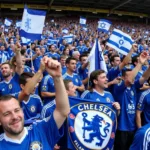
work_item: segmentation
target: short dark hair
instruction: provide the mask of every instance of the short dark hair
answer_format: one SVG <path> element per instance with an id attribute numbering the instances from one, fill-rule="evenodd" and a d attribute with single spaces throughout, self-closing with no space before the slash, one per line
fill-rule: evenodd
<path id="1" fill-rule="evenodd" d="M 71 80 L 66 79 L 62 81 L 64 81 L 64 83 L 66 90 L 69 90 L 68 84 L 73 81 Z"/>
<path id="2" fill-rule="evenodd" d="M 68 57 L 66 60 L 66 64 L 69 64 L 71 60 L 73 60 L 78 61 L 73 57 Z"/>
<path id="3" fill-rule="evenodd" d="M 139 55 L 132 57 L 132 63 L 135 67 L 135 63 L 138 63 L 138 59 Z"/>
<path id="4" fill-rule="evenodd" d="M 0 96 L 0 101 L 7 101 L 11 99 L 12 99 L 12 98 L 17 100 L 16 97 L 15 97 L 12 95 L 9 94 L 7 95 Z"/>
<path id="5" fill-rule="evenodd" d="M 12 68 L 12 64 L 11 66 L 10 62 L 5 62 L 0 65 L 2 66 L 7 64 L 8 65 L 9 65 L 10 68 Z"/>
<path id="6" fill-rule="evenodd" d="M 29 72 L 26 72 L 22 73 L 19 77 L 19 84 L 21 84 L 25 85 L 27 83 L 27 79 L 30 78 L 31 78 L 35 75 L 33 73 Z"/>
<path id="7" fill-rule="evenodd" d="M 86 54 L 81 54 L 83 55 L 80 55 L 79 59 L 81 62 L 82 57 L 88 57 L 88 55 Z"/>
<path id="8" fill-rule="evenodd" d="M 131 69 L 123 69 L 122 72 L 122 76 L 125 77 L 126 73 L 126 72 L 131 71 L 133 70 Z"/>
<path id="9" fill-rule="evenodd" d="M 94 88 L 95 85 L 93 81 L 98 79 L 98 76 L 103 73 L 105 73 L 105 71 L 103 70 L 97 70 L 93 71 L 90 75 L 90 83 L 92 88 Z"/>
<path id="10" fill-rule="evenodd" d="M 113 55 L 112 57 L 111 55 L 110 62 L 114 62 L 115 58 L 115 57 L 119 57 L 120 59 L 120 56 L 118 55 Z"/>

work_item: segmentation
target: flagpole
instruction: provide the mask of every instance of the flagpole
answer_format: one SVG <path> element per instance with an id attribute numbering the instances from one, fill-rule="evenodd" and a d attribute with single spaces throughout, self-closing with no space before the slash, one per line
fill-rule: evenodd
<path id="1" fill-rule="evenodd" d="M 34 70 L 33 62 L 33 58 L 32 55 L 33 57 L 31 46 L 31 42 L 30 44 L 30 51 L 31 63 L 31 68 L 33 72 Z"/>

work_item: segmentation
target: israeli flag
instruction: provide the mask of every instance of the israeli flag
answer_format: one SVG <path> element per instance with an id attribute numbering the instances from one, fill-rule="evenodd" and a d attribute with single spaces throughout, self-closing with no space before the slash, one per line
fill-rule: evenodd
<path id="1" fill-rule="evenodd" d="M 69 33 L 68 29 L 64 28 L 62 31 L 63 34 L 68 34 Z"/>
<path id="2" fill-rule="evenodd" d="M 12 21 L 6 18 L 4 22 L 5 27 L 6 26 L 10 26 L 12 23 Z"/>
<path id="3" fill-rule="evenodd" d="M 90 73 L 96 70 L 100 70 L 100 69 L 105 71 L 107 74 L 107 70 L 106 63 L 105 64 L 103 53 L 99 42 L 98 39 L 96 39 L 93 47 L 89 55 L 88 60 L 90 64 L 89 69 L 89 75 L 90 77 Z"/>
<path id="4" fill-rule="evenodd" d="M 98 29 L 99 31 L 108 32 L 112 23 L 112 22 L 109 21 L 104 19 L 101 19 L 98 23 Z"/>
<path id="5" fill-rule="evenodd" d="M 47 44 L 48 45 L 53 45 L 51 44 L 57 45 L 58 44 L 58 40 L 52 39 L 48 39 Z"/>
<path id="6" fill-rule="evenodd" d="M 45 18 L 46 14 L 46 11 L 42 11 L 29 9 L 26 7 L 25 6 L 22 20 L 21 30 L 20 28 L 20 33 L 21 37 L 24 37 L 28 39 L 35 40 L 40 40 L 41 38 L 42 33 L 44 25 Z"/>
<path id="7" fill-rule="evenodd" d="M 73 40 L 73 37 L 75 36 L 71 35 L 67 35 L 63 36 L 63 40 L 64 38 L 68 44 L 72 44 Z"/>
<path id="8" fill-rule="evenodd" d="M 82 29 L 87 32 L 88 30 L 88 28 L 87 27 L 83 27 Z"/>
<path id="9" fill-rule="evenodd" d="M 18 28 L 21 27 L 21 21 L 17 21 L 16 24 L 17 29 Z"/>
<path id="10" fill-rule="evenodd" d="M 21 41 L 23 42 L 20 43 L 28 45 L 31 43 L 31 40 L 23 37 L 21 37 Z"/>
<path id="11" fill-rule="evenodd" d="M 86 25 L 86 18 L 80 17 L 79 23 L 82 25 Z"/>
<path id="12" fill-rule="evenodd" d="M 114 29 L 107 43 L 107 45 L 113 48 L 119 52 L 124 55 L 127 55 L 129 52 L 132 46 L 133 42 L 132 38 L 127 34 L 117 29 Z"/>

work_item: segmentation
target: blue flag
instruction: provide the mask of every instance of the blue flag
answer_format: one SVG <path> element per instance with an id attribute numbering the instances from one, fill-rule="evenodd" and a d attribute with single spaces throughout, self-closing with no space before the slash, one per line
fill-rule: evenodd
<path id="1" fill-rule="evenodd" d="M 58 40 L 54 39 L 48 39 L 47 44 L 48 45 L 52 45 L 53 44 L 57 46 L 58 42 Z"/>
<path id="2" fill-rule="evenodd" d="M 68 44 L 72 44 L 73 40 L 73 37 L 75 36 L 71 35 L 65 35 L 65 37 L 64 35 L 62 39 L 65 39 Z"/>
<path id="3" fill-rule="evenodd" d="M 89 76 L 90 74 L 90 73 L 96 70 L 100 70 L 100 69 L 105 71 L 107 74 L 107 69 L 103 54 L 100 44 L 98 40 L 99 39 L 96 39 L 93 47 L 89 55 L 88 60 L 90 64 L 89 67 Z"/>
<path id="4" fill-rule="evenodd" d="M 68 148 L 72 149 L 73 150 L 77 149 L 78 150 L 90 150 L 92 149 L 97 150 L 101 149 L 106 150 L 111 150 L 113 147 L 115 137 L 116 127 L 117 127 L 116 120 L 117 119 L 116 112 L 115 108 L 113 107 L 111 101 L 110 103 L 106 102 L 108 103 L 93 102 L 93 100 L 81 99 L 79 98 L 69 97 L 70 105 L 70 112 L 68 116 L 68 130 L 69 134 L 68 139 Z"/>
<path id="5" fill-rule="evenodd" d="M 16 21 L 16 27 L 19 28 L 21 27 L 21 23 L 23 22 L 20 21 Z"/>
<path id="6" fill-rule="evenodd" d="M 4 22 L 4 25 L 8 27 L 12 24 L 12 20 L 10 20 L 6 18 Z"/>
<path id="7" fill-rule="evenodd" d="M 42 33 L 44 25 L 45 18 L 46 14 L 46 11 L 42 11 L 29 9 L 26 7 L 25 6 L 24 11 L 22 21 L 20 32 L 20 36 L 23 37 L 28 38 L 26 39 L 36 40 L 40 40 L 41 38 Z"/>
<path id="8" fill-rule="evenodd" d="M 81 25 L 85 26 L 86 24 L 86 18 L 82 17 L 81 16 L 79 21 L 80 25 Z"/>
<path id="9" fill-rule="evenodd" d="M 119 52 L 124 55 L 127 55 L 129 52 L 132 46 L 133 42 L 132 38 L 127 34 L 121 31 L 122 30 L 114 29 L 107 43 L 107 45 L 113 48 Z"/>
<path id="10" fill-rule="evenodd" d="M 101 19 L 98 23 L 98 29 L 99 31 L 108 32 L 112 23 L 110 21 L 103 19 Z"/>

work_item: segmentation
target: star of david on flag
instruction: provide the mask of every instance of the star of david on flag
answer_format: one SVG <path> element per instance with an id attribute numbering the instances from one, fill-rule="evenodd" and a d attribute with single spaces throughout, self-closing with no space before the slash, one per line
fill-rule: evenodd
<path id="1" fill-rule="evenodd" d="M 104 19 L 101 19 L 98 23 L 98 29 L 99 31 L 108 32 L 112 23 L 112 22 L 109 21 Z"/>
<path id="2" fill-rule="evenodd" d="M 107 43 L 107 45 L 113 48 L 119 52 L 124 55 L 127 55 L 129 52 L 132 46 L 132 45 L 134 42 L 131 37 L 127 34 L 117 29 L 114 29 Z"/>
<path id="3" fill-rule="evenodd" d="M 84 26 L 85 24 L 86 26 L 86 18 L 80 17 L 80 19 L 79 23 Z"/>
<path id="4" fill-rule="evenodd" d="M 40 40 L 44 25 L 46 13 L 46 11 L 33 10 L 26 7 L 25 6 L 24 11 L 22 21 L 20 32 L 20 36 L 23 37 L 28 38 L 26 39 L 36 40 Z"/>

